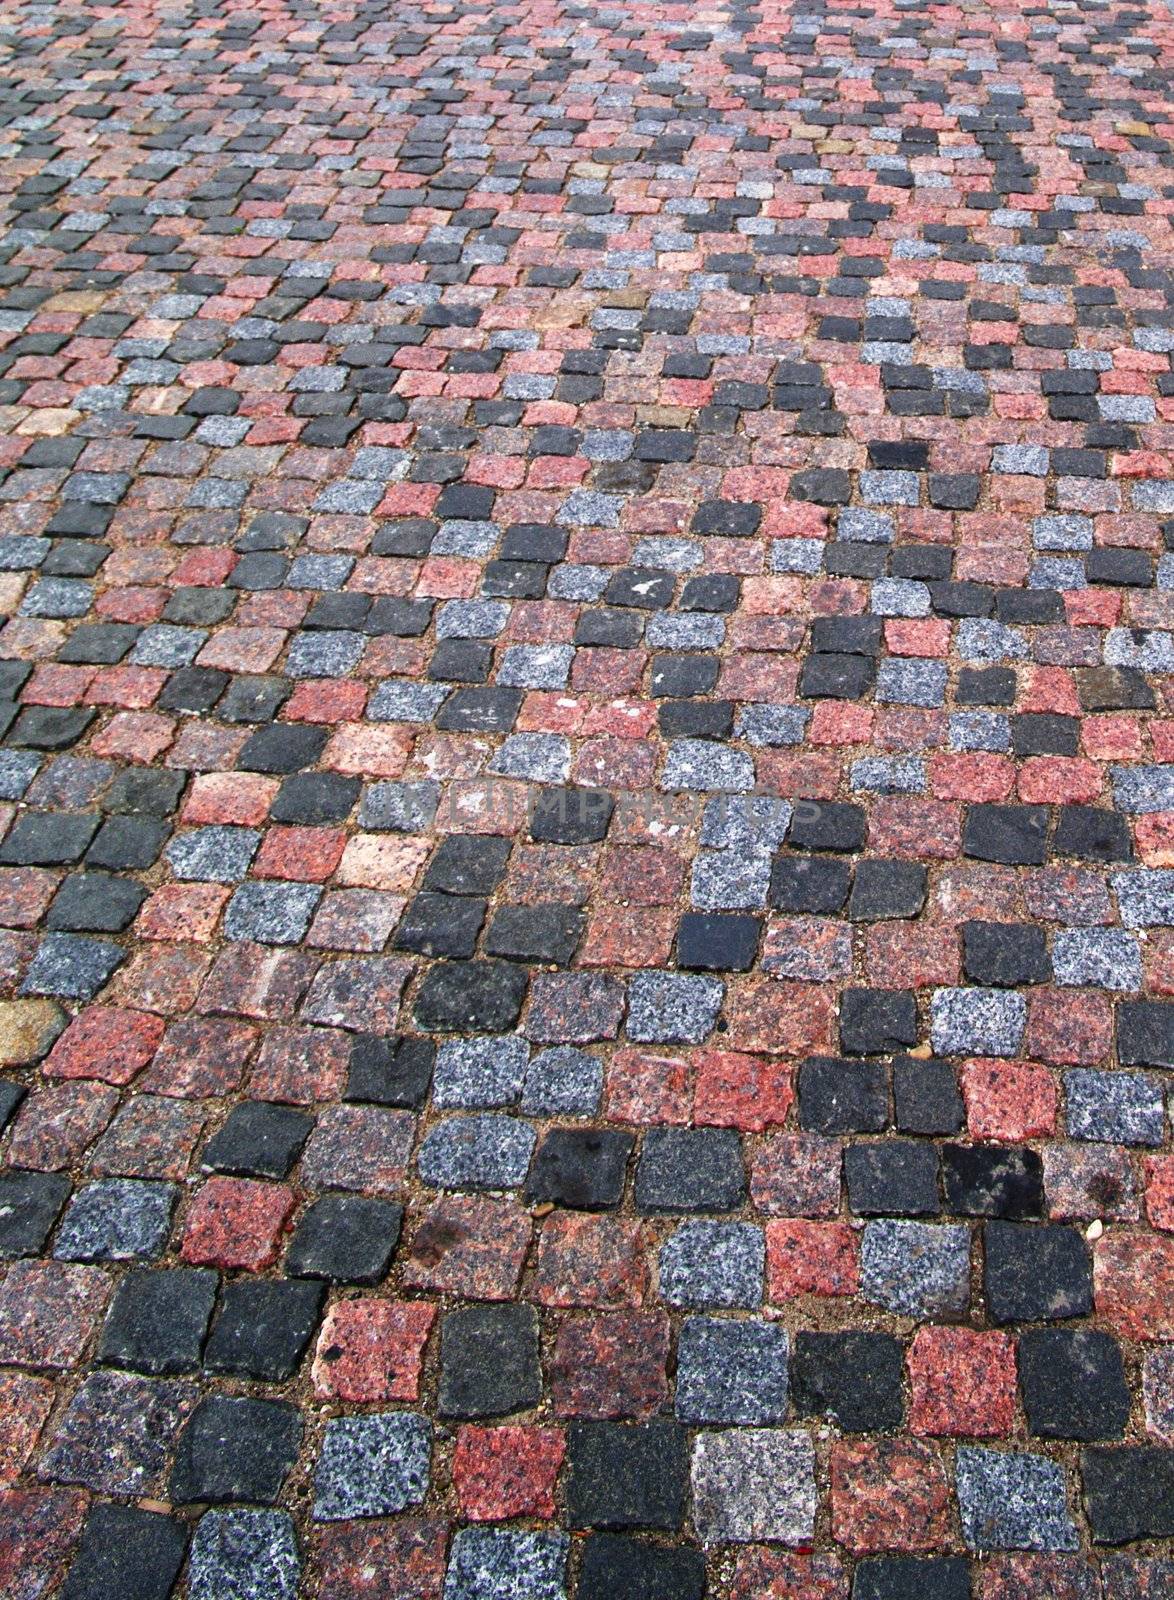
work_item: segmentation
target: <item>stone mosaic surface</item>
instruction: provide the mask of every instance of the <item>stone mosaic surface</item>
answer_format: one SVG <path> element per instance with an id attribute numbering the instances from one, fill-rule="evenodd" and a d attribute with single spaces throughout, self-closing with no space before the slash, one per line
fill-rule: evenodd
<path id="1" fill-rule="evenodd" d="M 141 0 L 83 6 L 13 1 L 0 20 L 0 1583 L 5 1597 L 227 1600 L 1152 1600 L 1174 1594 L 1174 1165 L 1168 1130 L 1174 1043 L 1174 417 L 1172 13 L 1160 0 L 714 0 L 714 4 Z"/>

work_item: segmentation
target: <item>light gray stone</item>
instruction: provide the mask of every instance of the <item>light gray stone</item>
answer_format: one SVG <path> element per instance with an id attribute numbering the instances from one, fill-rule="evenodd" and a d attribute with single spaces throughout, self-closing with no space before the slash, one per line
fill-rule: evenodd
<path id="1" fill-rule="evenodd" d="M 598 1058 L 571 1046 L 562 1046 L 543 1051 L 529 1062 L 522 1093 L 521 1108 L 527 1115 L 594 1115 L 598 1109 L 603 1088 L 603 1064 Z"/>
<path id="2" fill-rule="evenodd" d="M 934 991 L 931 1002 L 931 1040 L 935 1052 L 942 1055 L 1014 1056 L 1020 1047 L 1026 1022 L 1027 1009 L 1025 997 L 1016 991 L 987 988 L 941 988 Z"/>
<path id="3" fill-rule="evenodd" d="M 1114 800 L 1118 809 L 1131 814 L 1143 814 L 1174 809 L 1174 764 L 1130 767 L 1111 766 L 1109 770 L 1114 792 Z"/>
<path id="4" fill-rule="evenodd" d="M 504 1106 L 515 1103 L 520 1096 L 529 1056 L 529 1046 L 524 1040 L 511 1036 L 448 1040 L 441 1044 L 437 1056 L 433 1080 L 433 1100 L 438 1107 L 480 1109 Z"/>
<path id="5" fill-rule="evenodd" d="M 718 1432 L 702 1432 L 694 1443 L 691 1471 L 694 1505 L 694 1522 L 699 1537 L 704 1544 L 768 1541 L 795 1546 L 808 1545 L 813 1537 L 817 1501 L 813 1444 L 808 1434 L 799 1429 L 736 1428 Z"/>
<path id="6" fill-rule="evenodd" d="M 1118 871 L 1112 875 L 1112 884 L 1117 896 L 1123 922 L 1127 927 L 1174 926 L 1174 869 L 1135 868 Z"/>
<path id="7" fill-rule="evenodd" d="M 695 859 L 691 879 L 691 903 L 695 908 L 713 911 L 759 909 L 765 908 L 771 873 L 771 856 L 759 851 L 718 850 L 700 852 Z"/>
<path id="8" fill-rule="evenodd" d="M 288 1513 L 280 1511 L 236 1509 L 207 1511 L 200 1519 L 192 1540 L 189 1567 L 189 1600 L 295 1600 L 300 1576 L 300 1562 L 294 1525 Z"/>
<path id="9" fill-rule="evenodd" d="M 1127 992 L 1139 990 L 1142 984 L 1142 963 L 1136 936 L 1121 929 L 1093 928 L 1059 930 L 1053 941 L 1052 962 L 1056 983 L 1066 986 L 1088 986 Z"/>
<path id="10" fill-rule="evenodd" d="M 199 828 L 180 834 L 167 845 L 165 855 L 173 873 L 178 879 L 226 883 L 238 881 L 244 876 L 260 841 L 260 831 L 253 829 L 226 825 Z"/>
<path id="11" fill-rule="evenodd" d="M 805 730 L 810 718 L 810 711 L 807 707 L 760 704 L 748 704 L 739 711 L 736 735 L 757 747 L 775 747 L 796 745 L 802 742 Z"/>
<path id="12" fill-rule="evenodd" d="M 518 1187 L 525 1178 L 536 1137 L 534 1129 L 527 1123 L 507 1116 L 491 1114 L 449 1118 L 430 1129 L 419 1150 L 417 1165 L 421 1181 L 436 1187 L 482 1189 Z"/>
<path id="13" fill-rule="evenodd" d="M 91 1261 L 157 1258 L 165 1246 L 179 1188 L 173 1183 L 113 1178 L 99 1180 L 77 1190 L 60 1227 L 54 1254 L 58 1260 Z"/>
<path id="14" fill-rule="evenodd" d="M 700 840 L 703 847 L 769 853 L 783 842 L 793 813 L 792 802 L 769 796 L 736 796 L 717 796 L 705 804 Z"/>
<path id="15" fill-rule="evenodd" d="M 490 772 L 502 776 L 520 778 L 539 783 L 563 783 L 569 774 L 571 759 L 570 742 L 562 735 L 533 732 L 513 734 L 507 737 L 487 767 Z"/>
<path id="16" fill-rule="evenodd" d="M 762 1229 L 748 1223 L 696 1221 L 685 1222 L 661 1246 L 658 1258 L 658 1273 L 661 1298 L 670 1304 L 698 1308 L 735 1308 L 760 1306 L 762 1299 L 765 1262 L 765 1239 Z"/>
<path id="17" fill-rule="evenodd" d="M 368 786 L 361 801 L 358 820 L 361 826 L 368 829 L 409 832 L 426 832 L 434 821 L 439 801 L 440 787 L 435 780 L 420 780 L 413 782 L 375 782 Z"/>
<path id="18" fill-rule="evenodd" d="M 879 662 L 876 684 L 876 700 L 881 703 L 909 705 L 927 708 L 935 708 L 943 705 L 948 671 L 946 664 L 935 660 L 912 658 L 888 658 Z"/>
<path id="19" fill-rule="evenodd" d="M 747 754 L 708 740 L 679 739 L 669 746 L 660 786 L 667 791 L 687 790 L 739 792 L 749 790 L 753 785 L 755 776 L 753 759 Z"/>
<path id="20" fill-rule="evenodd" d="M 969 1302 L 970 1229 L 962 1224 L 937 1225 L 910 1221 L 879 1220 L 866 1225 L 861 1250 L 861 1293 L 865 1299 L 898 1314 L 920 1318 L 965 1311 Z"/>
<path id="21" fill-rule="evenodd" d="M 638 972 L 630 979 L 627 1033 L 630 1039 L 646 1042 L 678 1042 L 701 1043 L 709 1036 L 717 1020 L 724 994 L 724 985 L 720 979 L 664 972 Z"/>
<path id="22" fill-rule="evenodd" d="M 764 1319 L 740 1320 L 689 1316 L 682 1325 L 679 1341 L 675 1409 L 677 1417 L 685 1423 L 734 1424 L 776 1424 L 785 1418 L 788 1400 L 789 1334 L 780 1324 Z"/>

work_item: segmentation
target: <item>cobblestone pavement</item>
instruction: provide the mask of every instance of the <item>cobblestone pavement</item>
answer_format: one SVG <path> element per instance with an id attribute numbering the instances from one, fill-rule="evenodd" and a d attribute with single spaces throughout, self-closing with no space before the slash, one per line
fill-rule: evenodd
<path id="1" fill-rule="evenodd" d="M 1174 563 L 1171 14 L 1161 3 L 712 0 L 708 5 L 129 1 L 9 5 L 0 30 L 0 502 L 0 1113 L 0 1591 L 7 1600 L 294 1600 L 1169 1600 L 1174 1593 L 1174 1184 L 1165 1098 L 1174 1051 Z"/>

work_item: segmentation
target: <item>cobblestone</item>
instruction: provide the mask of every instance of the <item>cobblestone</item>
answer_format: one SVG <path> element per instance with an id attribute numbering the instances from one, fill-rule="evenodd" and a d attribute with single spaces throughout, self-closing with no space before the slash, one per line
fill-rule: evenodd
<path id="1" fill-rule="evenodd" d="M 543 6 L 146 6 L 9 8 L 0 76 L 0 1357 L 0 1592 L 380 1600 L 841 1599 L 1136 1600 L 1168 1588 L 1174 1184 L 1164 1074 L 1174 1063 L 1174 327 L 1170 315 L 1170 9 L 1141 0 L 1041 9 L 897 0 Z"/>

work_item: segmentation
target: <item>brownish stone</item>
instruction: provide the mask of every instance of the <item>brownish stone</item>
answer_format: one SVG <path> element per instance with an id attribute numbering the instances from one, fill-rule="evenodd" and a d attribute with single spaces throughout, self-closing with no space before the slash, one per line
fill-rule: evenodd
<path id="1" fill-rule="evenodd" d="M 550 1371 L 552 1401 L 557 1415 L 602 1419 L 649 1417 L 659 1410 L 667 1397 L 668 1319 L 662 1313 L 620 1313 L 565 1319 L 558 1331 Z"/>
<path id="2" fill-rule="evenodd" d="M 647 1287 L 648 1271 L 642 1226 L 616 1218 L 558 1212 L 546 1218 L 539 1235 L 533 1292 L 543 1305 L 607 1309 L 641 1305 Z"/>
<path id="3" fill-rule="evenodd" d="M 403 1280 L 405 1287 L 452 1294 L 465 1298 L 491 1300 L 509 1299 L 517 1288 L 533 1228 L 529 1215 L 513 1201 L 490 1196 L 445 1196 L 432 1204 L 418 1223 L 404 1255 Z"/>
<path id="4" fill-rule="evenodd" d="M 438 1518 L 393 1520 L 377 1519 L 326 1525 L 318 1530 L 315 1544 L 321 1579 L 321 1600 L 440 1600 L 444 1578 L 447 1525 Z"/>
<path id="5" fill-rule="evenodd" d="M 889 1550 L 902 1552 L 945 1551 L 952 1545 L 949 1523 L 949 1489 L 944 1466 L 937 1447 L 918 1441 L 880 1438 L 843 1441 L 832 1446 L 830 1467 L 832 1528 L 834 1538 L 855 1555 Z"/>
<path id="6" fill-rule="evenodd" d="M 728 1003 L 729 1030 L 726 1036 L 727 1043 L 736 1048 L 798 1057 L 829 1052 L 833 1048 L 834 1006 L 830 990 L 813 984 L 778 982 L 760 979 L 742 983 Z"/>

